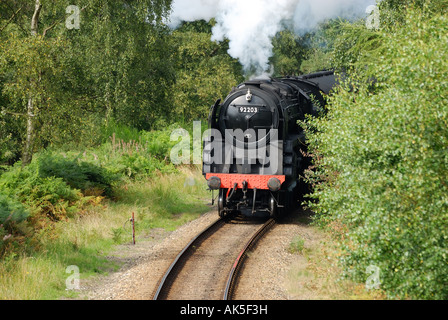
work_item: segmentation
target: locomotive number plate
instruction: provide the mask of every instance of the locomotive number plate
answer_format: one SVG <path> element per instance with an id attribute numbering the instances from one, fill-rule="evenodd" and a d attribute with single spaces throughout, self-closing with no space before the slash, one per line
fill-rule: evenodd
<path id="1" fill-rule="evenodd" d="M 259 112 L 259 108 L 257 107 L 240 107 L 239 110 L 240 113 L 257 113 Z"/>

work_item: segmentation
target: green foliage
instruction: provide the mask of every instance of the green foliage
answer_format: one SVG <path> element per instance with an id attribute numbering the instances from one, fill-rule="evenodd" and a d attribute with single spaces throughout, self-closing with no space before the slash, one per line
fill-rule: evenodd
<path id="1" fill-rule="evenodd" d="M 119 139 L 126 141 L 126 142 L 134 140 L 134 141 L 138 141 L 140 138 L 141 131 L 136 128 L 132 127 L 116 122 L 116 120 L 111 118 L 106 125 L 101 126 L 101 143 L 105 143 L 110 142 L 112 138 Z"/>
<path id="2" fill-rule="evenodd" d="M 382 0 L 379 4 L 381 15 L 381 28 L 393 31 L 396 25 L 401 25 L 406 22 L 407 13 L 409 9 L 415 9 L 419 10 L 428 18 L 435 14 L 444 14 L 448 13 L 448 0 Z"/>
<path id="3" fill-rule="evenodd" d="M 0 114 L 0 164 L 6 164 L 11 165 L 20 159 L 21 153 L 21 125 L 18 125 L 18 123 Z"/>
<path id="4" fill-rule="evenodd" d="M 343 30 L 344 21 L 338 19 L 333 20 L 329 20 L 319 24 L 316 30 L 307 35 L 309 39 L 309 46 L 308 51 L 300 68 L 302 73 L 307 74 L 318 71 L 334 69 L 332 58 L 335 48 L 335 44 L 338 40 Z"/>
<path id="5" fill-rule="evenodd" d="M 168 29 L 162 22 L 169 9 L 171 0 L 147 0 L 130 2 L 124 1 L 83 0 L 75 3 L 81 10 L 81 24 L 79 30 L 68 30 L 65 25 L 67 0 L 41 1 L 41 8 L 36 35 L 32 35 L 30 27 L 35 8 L 33 1 L 26 3 L 8 0 L 0 3 L 0 163 L 12 163 L 17 161 L 25 143 L 27 129 L 30 129 L 31 142 L 26 144 L 26 150 L 33 153 L 49 146 L 59 146 L 69 144 L 73 146 L 98 144 L 98 128 L 113 117 L 119 122 L 142 129 L 150 129 L 159 118 L 168 119 L 172 115 L 168 112 L 172 97 L 167 94 L 174 81 L 173 59 L 167 53 L 171 52 Z M 29 111 L 29 101 L 33 101 L 34 109 Z"/>
<path id="6" fill-rule="evenodd" d="M 120 1 L 93 2 L 83 16 L 83 23 L 80 31 L 71 35 L 72 53 L 69 57 L 70 66 L 78 65 L 85 71 L 81 73 L 84 78 L 79 78 L 79 68 L 73 69 L 79 80 L 75 83 L 79 91 L 92 97 L 92 102 L 96 110 L 100 111 L 107 121 L 114 117 L 117 122 L 147 130 L 153 129 L 152 124 L 161 117 L 166 119 L 170 117 L 169 108 L 171 104 L 171 97 L 168 93 L 175 79 L 170 44 L 168 37 L 168 28 L 161 25 L 161 19 L 169 8 L 170 1 L 161 0 L 157 1 L 146 0 L 131 3 Z M 148 23 L 151 14 L 155 14 L 153 23 Z M 83 56 L 81 62 L 78 56 Z"/>
<path id="7" fill-rule="evenodd" d="M 4 233 L 3 235 L 1 230 L 11 230 L 11 228 L 14 224 L 19 223 L 23 221 L 28 217 L 29 213 L 23 206 L 22 204 L 17 201 L 12 199 L 4 194 L 0 194 L 0 242 L 5 235 Z"/>
<path id="8" fill-rule="evenodd" d="M 178 173 L 177 168 L 169 162 L 170 151 L 175 142 L 169 140 L 173 127 L 158 131 L 140 131 L 112 122 L 109 127 L 102 129 L 103 134 L 117 130 L 110 138 L 99 147 L 78 151 L 68 151 L 54 150 L 44 151 L 36 154 L 30 165 L 22 167 L 20 161 L 0 174 L 0 211 L 1 239 L 11 233 L 6 242 L 0 244 L 0 256 L 9 252 L 35 250 L 54 235 L 54 228 L 57 222 L 83 215 L 91 205 L 99 205 L 105 197 L 116 200 L 116 190 L 121 185 L 132 180 L 147 180 L 165 173 Z M 178 201 L 170 201 L 170 205 L 179 208 Z M 166 187 L 165 191 L 169 195 L 170 189 Z"/>
<path id="9" fill-rule="evenodd" d="M 331 64 L 333 68 L 339 71 L 350 72 L 356 69 L 361 69 L 367 65 L 373 64 L 377 63 L 376 59 L 383 54 L 381 53 L 385 48 L 385 42 L 382 38 L 384 35 L 374 30 L 367 29 L 363 20 L 354 23 L 346 22 L 341 22 L 337 27 L 338 35 L 333 45 L 333 50 L 331 53 Z"/>
<path id="10" fill-rule="evenodd" d="M 384 37 L 388 37 L 390 33 L 395 33 L 396 27 L 407 23 L 408 18 L 407 13 L 417 10 L 422 13 L 422 18 L 429 19 L 435 15 L 446 13 L 448 12 L 448 0 L 438 0 L 434 1 L 424 0 L 408 0 L 404 1 L 388 0 L 384 0 L 379 3 L 380 21 L 380 28 L 383 32 L 376 32 L 376 30 L 366 28 L 364 19 L 354 22 L 334 20 L 323 26 L 323 37 L 318 34 L 317 37 L 329 42 L 331 50 L 330 59 L 331 67 L 339 71 L 350 72 L 356 70 L 360 71 L 368 65 L 379 63 L 378 58 L 382 56 L 384 51 L 386 50 Z"/>
<path id="11" fill-rule="evenodd" d="M 290 244 L 288 250 L 291 253 L 302 253 L 305 247 L 304 246 L 305 242 L 304 239 L 299 236 L 296 236 Z"/>
<path id="12" fill-rule="evenodd" d="M 163 128 L 175 121 L 185 123 L 194 119 L 206 119 L 211 105 L 216 99 L 225 97 L 231 87 L 242 81 L 241 65 L 227 54 L 228 42 L 215 43 L 210 40 L 213 21 L 185 23 L 176 31 L 169 30 L 162 22 L 168 12 L 171 1 L 166 0 L 129 2 L 123 1 L 82 0 L 76 4 L 81 10 L 81 24 L 79 30 L 68 30 L 65 25 L 67 1 L 41 1 L 42 7 L 39 18 L 37 36 L 31 36 L 30 21 L 36 6 L 31 2 L 21 5 L 13 0 L 1 2 L 0 30 L 0 164 L 12 164 L 19 160 L 22 152 L 34 153 L 49 147 L 69 150 L 96 146 L 108 139 L 115 131 L 101 132 L 101 128 L 111 128 L 118 126 L 132 128 L 134 137 L 142 130 L 150 131 Z M 122 136 L 126 142 L 138 139 Z M 34 106 L 33 110 L 28 110 L 31 100 Z M 30 141 L 26 138 L 29 130 Z M 26 165 L 29 159 L 23 159 Z"/>
<path id="13" fill-rule="evenodd" d="M 39 173 L 39 164 L 37 159 L 31 165 L 24 168 L 21 167 L 21 163 L 18 163 L 8 171 L 2 174 L 0 178 L 0 190 L 5 194 L 12 198 L 16 198 L 30 209 L 33 216 L 48 216 L 55 221 L 65 217 L 72 204 L 79 200 L 81 196 L 78 190 L 71 189 L 61 178 L 42 176 Z"/>
<path id="14" fill-rule="evenodd" d="M 95 157 L 100 160 L 101 165 L 111 172 L 126 177 L 135 179 L 151 177 L 158 173 L 169 173 L 176 172 L 176 168 L 169 162 L 170 152 L 171 148 L 176 144 L 169 139 L 174 126 L 162 130 L 149 132 L 145 131 L 137 132 L 133 131 L 134 135 L 130 135 L 128 130 L 122 128 L 117 134 L 113 133 L 108 142 L 96 151 Z M 119 138 L 124 136 L 128 138 Z M 133 137 L 134 139 L 126 140 Z"/>
<path id="15" fill-rule="evenodd" d="M 269 62 L 275 67 L 274 76 L 296 75 L 300 73 L 302 62 L 307 55 L 309 50 L 306 37 L 300 37 L 290 30 L 285 30 L 278 33 L 272 40 L 273 48 L 273 55 Z"/>
<path id="16" fill-rule="evenodd" d="M 152 131 L 147 131 L 141 132 L 141 139 L 147 144 L 148 152 L 153 156 L 160 160 L 168 161 L 169 163 L 170 152 L 177 142 L 175 141 L 171 141 L 171 133 L 180 126 L 174 124 L 162 130 Z"/>
<path id="17" fill-rule="evenodd" d="M 170 94 L 173 99 L 173 106 L 169 109 L 175 120 L 184 123 L 193 120 L 207 119 L 211 105 L 219 98 L 224 98 L 228 93 L 229 89 L 241 82 L 243 79 L 241 75 L 241 65 L 227 54 L 228 44 L 226 41 L 219 43 L 211 41 L 211 26 L 207 29 L 204 21 L 194 23 L 184 23 L 179 29 L 174 31 L 172 35 L 172 42 L 175 49 L 176 68 L 178 71 L 176 77 L 176 82 L 172 89 Z"/>
<path id="18" fill-rule="evenodd" d="M 330 54 L 323 51 L 318 48 L 313 48 L 308 56 L 307 60 L 304 60 L 301 66 L 301 72 L 304 74 L 309 74 L 315 72 L 332 69 L 330 62 Z"/>
<path id="19" fill-rule="evenodd" d="M 448 88 L 446 77 L 448 70 L 448 58 L 446 48 L 448 29 L 447 15 L 435 15 L 429 18 L 418 10 L 409 10 L 404 25 L 396 27 L 393 33 L 384 30 L 371 37 L 363 37 L 357 40 L 376 43 L 381 40 L 381 54 L 372 59 L 371 51 L 360 50 L 358 66 L 359 78 L 353 77 L 351 81 L 330 98 L 327 116 L 322 119 L 310 120 L 307 125 L 308 136 L 317 167 L 313 180 L 315 189 L 312 197 L 318 200 L 309 204 L 317 213 L 317 221 L 340 236 L 345 252 L 342 261 L 348 276 L 364 283 L 369 275 L 365 272 L 370 265 L 380 267 L 381 287 L 390 297 L 428 299 L 446 299 L 448 295 L 448 196 L 448 157 Z M 368 48 L 371 43 L 356 43 L 359 47 Z M 377 80 L 373 85 L 368 79 L 372 76 Z"/>
<path id="20" fill-rule="evenodd" d="M 60 155 L 53 154 L 50 152 L 45 152 L 41 154 L 37 160 L 39 173 L 40 177 L 47 178 L 51 177 L 62 178 L 71 188 L 81 190 L 84 194 L 93 192 L 98 195 L 103 194 L 110 197 L 112 196 L 112 184 L 119 178 L 109 173 L 106 169 L 89 162 L 81 161 L 77 158 L 71 159 L 65 158 Z"/>

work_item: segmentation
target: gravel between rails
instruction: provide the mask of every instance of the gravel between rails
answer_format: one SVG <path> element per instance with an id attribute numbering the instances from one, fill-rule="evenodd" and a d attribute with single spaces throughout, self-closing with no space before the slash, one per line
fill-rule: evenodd
<path id="1" fill-rule="evenodd" d="M 218 213 L 214 210 L 172 232 L 167 232 L 163 230 L 154 230 L 150 238 L 145 240 L 137 239 L 137 245 L 123 245 L 118 247 L 108 259 L 119 262 L 122 266 L 118 272 L 111 273 L 107 276 L 100 276 L 94 279 L 81 280 L 81 286 L 78 299 L 99 300 L 151 300 L 159 281 L 173 260 L 184 246 L 196 235 L 218 219 Z M 288 252 L 289 245 L 296 235 L 301 235 L 306 238 L 315 237 L 306 225 L 297 222 L 297 218 L 292 217 L 274 227 L 260 243 L 246 261 L 245 268 L 237 289 L 236 300 L 278 300 L 295 299 L 288 292 L 288 272 L 295 263 L 303 257 Z"/>
<path id="2" fill-rule="evenodd" d="M 168 300 L 219 300 L 223 297 L 228 276 L 236 258 L 252 235 L 260 228 L 262 224 L 225 224 L 202 243 L 194 252 L 190 257 L 176 279 L 168 296 Z"/>

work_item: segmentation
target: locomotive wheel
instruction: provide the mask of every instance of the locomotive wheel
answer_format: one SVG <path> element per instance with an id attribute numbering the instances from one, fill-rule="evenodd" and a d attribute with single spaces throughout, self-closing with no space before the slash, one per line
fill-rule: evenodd
<path id="1" fill-rule="evenodd" d="M 218 199 L 218 212 L 220 217 L 223 218 L 226 216 L 225 207 L 224 192 L 221 188 L 220 193 Z"/>
<path id="2" fill-rule="evenodd" d="M 276 218 L 278 213 L 278 210 L 276 201 L 274 197 L 271 197 L 269 201 L 269 205 L 270 217 L 272 218 Z"/>

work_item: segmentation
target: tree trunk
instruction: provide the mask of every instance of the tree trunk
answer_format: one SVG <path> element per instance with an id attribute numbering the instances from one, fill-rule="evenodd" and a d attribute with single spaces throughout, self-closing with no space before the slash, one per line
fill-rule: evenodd
<path id="1" fill-rule="evenodd" d="M 28 100 L 27 113 L 27 132 L 25 148 L 23 153 L 22 160 L 22 166 L 28 165 L 31 161 L 32 159 L 34 146 L 35 136 L 35 126 L 34 117 L 35 119 L 34 110 L 34 101 L 32 97 L 31 96 Z"/>
<path id="2" fill-rule="evenodd" d="M 28 165 L 32 160 L 35 138 L 35 119 L 36 115 L 35 114 L 36 110 L 35 105 L 35 99 L 32 94 L 32 90 L 28 99 L 27 110 L 27 132 L 26 141 L 22 157 L 22 166 Z M 31 22 L 31 36 L 36 37 L 38 34 L 38 28 L 39 18 L 42 7 L 40 0 L 36 0 L 35 5 L 35 10 Z M 35 79 L 30 79 L 30 85 L 31 89 L 35 88 Z"/>
<path id="3" fill-rule="evenodd" d="M 38 29 L 38 25 L 40 13 L 42 8 L 42 3 L 41 5 L 40 0 L 36 0 L 35 5 L 35 10 L 32 18 L 31 25 L 31 35 L 33 36 L 37 36 Z"/>

